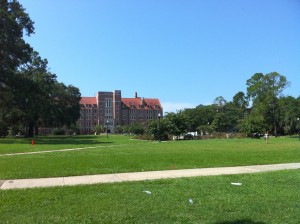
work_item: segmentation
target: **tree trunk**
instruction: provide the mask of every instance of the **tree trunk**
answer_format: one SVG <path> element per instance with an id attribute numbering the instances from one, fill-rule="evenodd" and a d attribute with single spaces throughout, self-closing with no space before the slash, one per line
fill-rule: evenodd
<path id="1" fill-rule="evenodd" d="M 34 135 L 34 127 L 33 123 L 30 123 L 28 127 L 28 137 L 33 137 Z"/>
<path id="2" fill-rule="evenodd" d="M 274 124 L 274 136 L 277 137 L 277 126 L 275 121 Z"/>
<path id="3" fill-rule="evenodd" d="M 35 136 L 38 136 L 39 135 L 38 126 L 35 126 L 35 132 L 34 130 Z"/>

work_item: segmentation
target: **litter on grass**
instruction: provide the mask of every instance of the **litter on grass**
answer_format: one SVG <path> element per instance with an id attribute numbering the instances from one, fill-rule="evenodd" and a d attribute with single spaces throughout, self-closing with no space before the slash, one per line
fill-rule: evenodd
<path id="1" fill-rule="evenodd" d="M 192 199 L 190 197 L 189 202 L 191 204 L 193 204 L 194 203 Z"/>
<path id="2" fill-rule="evenodd" d="M 153 194 L 149 191 L 142 191 L 148 194 Z"/>
<path id="3" fill-rule="evenodd" d="M 232 181 L 231 185 L 240 186 L 243 184 L 241 183 L 233 183 Z"/>

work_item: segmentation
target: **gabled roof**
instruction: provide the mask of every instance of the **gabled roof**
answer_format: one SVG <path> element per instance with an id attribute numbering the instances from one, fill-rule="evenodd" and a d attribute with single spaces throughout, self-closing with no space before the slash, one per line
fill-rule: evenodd
<path id="1" fill-rule="evenodd" d="M 91 106 L 96 105 L 97 105 L 97 101 L 96 97 L 82 97 L 80 101 L 80 105 L 81 104 L 85 106 L 88 105 L 93 105 Z"/>
<path id="2" fill-rule="evenodd" d="M 127 107 L 133 109 L 155 109 L 159 110 L 162 109 L 159 99 L 151 98 L 146 98 L 136 97 L 134 98 L 121 98 L 122 103 Z M 92 107 L 97 106 L 97 98 L 95 97 L 82 97 L 80 101 L 81 106 L 84 107 Z"/>
<path id="3" fill-rule="evenodd" d="M 135 97 L 137 98 L 122 98 L 121 100 L 123 104 L 129 108 L 140 109 L 162 109 L 162 107 L 160 103 L 159 99 L 147 98 Z M 141 107 L 142 106 L 144 107 Z"/>

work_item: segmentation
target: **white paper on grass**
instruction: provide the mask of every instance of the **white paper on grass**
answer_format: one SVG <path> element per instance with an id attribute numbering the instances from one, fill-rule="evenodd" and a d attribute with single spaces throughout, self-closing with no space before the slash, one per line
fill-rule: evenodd
<path id="1" fill-rule="evenodd" d="M 241 183 L 236 183 L 232 182 L 231 185 L 240 186 L 243 184 Z"/>
<path id="2" fill-rule="evenodd" d="M 148 194 L 151 194 L 151 192 L 146 190 L 147 191 L 142 191 Z"/>

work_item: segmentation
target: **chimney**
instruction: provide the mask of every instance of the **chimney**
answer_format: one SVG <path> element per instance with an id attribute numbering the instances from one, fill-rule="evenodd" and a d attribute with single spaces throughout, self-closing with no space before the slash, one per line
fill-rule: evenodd
<path id="1" fill-rule="evenodd" d="M 138 98 L 138 95 L 136 91 L 135 94 L 135 98 Z"/>

